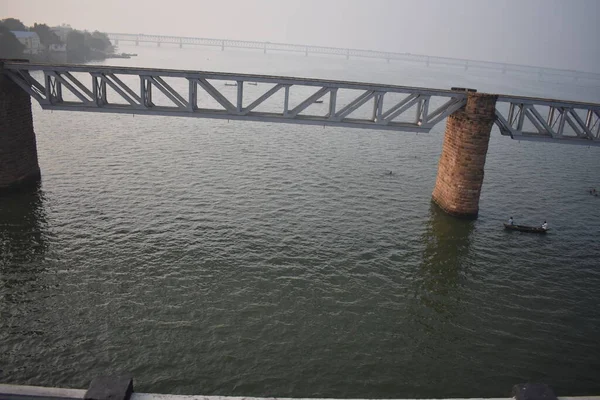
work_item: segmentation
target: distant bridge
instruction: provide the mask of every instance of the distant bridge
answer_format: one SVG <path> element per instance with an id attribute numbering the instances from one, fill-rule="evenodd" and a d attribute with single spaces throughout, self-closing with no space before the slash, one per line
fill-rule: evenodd
<path id="1" fill-rule="evenodd" d="M 503 63 L 456 58 L 403 53 L 332 47 L 256 41 L 190 37 L 152 35 L 120 33 L 108 33 L 109 38 L 116 46 L 120 42 L 134 42 L 137 46 L 141 43 L 172 44 L 181 47 L 185 45 L 195 45 L 216 47 L 222 50 L 226 48 L 256 49 L 265 52 L 285 52 L 300 53 L 306 56 L 310 54 L 323 55 L 333 55 L 348 58 L 362 58 L 379 59 L 387 61 L 400 61 L 418 63 L 427 66 L 441 65 L 468 69 L 480 69 L 495 70 L 504 73 L 518 73 L 535 75 L 540 79 L 544 77 L 562 78 L 574 81 L 582 79 L 600 81 L 600 73 L 587 72 L 565 69 L 550 68 L 508 63 Z"/>

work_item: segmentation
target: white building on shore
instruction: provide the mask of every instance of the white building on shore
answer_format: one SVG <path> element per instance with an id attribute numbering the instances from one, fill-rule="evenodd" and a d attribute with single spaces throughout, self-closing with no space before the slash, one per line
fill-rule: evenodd
<path id="1" fill-rule="evenodd" d="M 42 48 L 39 37 L 36 32 L 22 31 L 11 31 L 15 36 L 25 47 L 23 54 L 35 55 L 39 54 L 42 50 Z"/>
<path id="2" fill-rule="evenodd" d="M 63 43 L 66 43 L 68 34 L 70 32 L 74 29 L 69 25 L 63 24 L 64 25 L 52 27 L 50 28 L 52 32 L 53 32 L 60 38 Z"/>

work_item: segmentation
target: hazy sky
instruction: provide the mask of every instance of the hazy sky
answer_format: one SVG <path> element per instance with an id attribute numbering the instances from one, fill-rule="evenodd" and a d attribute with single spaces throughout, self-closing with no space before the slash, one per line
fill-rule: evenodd
<path id="1" fill-rule="evenodd" d="M 236 0 L 38 0 L 0 0 L 0 17 L 17 17 L 27 23 L 44 22 L 52 25 L 66 23 L 80 29 L 115 32 L 240 39 L 360 48 L 445 56 L 595 71 L 600 71 L 600 0 Z"/>

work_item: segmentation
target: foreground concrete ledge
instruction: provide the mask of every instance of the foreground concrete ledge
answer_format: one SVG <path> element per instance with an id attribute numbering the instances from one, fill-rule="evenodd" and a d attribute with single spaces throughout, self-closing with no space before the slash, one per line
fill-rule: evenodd
<path id="1" fill-rule="evenodd" d="M 260 397 L 241 397 L 219 396 L 182 395 L 149 394 L 139 393 L 134 393 L 131 398 L 131 400 L 341 400 L 341 399 L 327 398 L 295 398 L 273 397 L 268 397 L 264 398 Z M 445 400 L 443 399 L 428 399 L 425 398 L 421 399 L 388 399 L 391 400 Z M 515 400 L 511 398 L 487 398 L 486 400 Z M 455 399 L 446 399 L 449 400 L 484 400 L 483 398 L 479 398 L 463 399 L 457 398 Z M 353 399 L 343 399 L 344 400 L 376 400 L 374 399 L 362 399 L 357 398 Z M 600 400 L 600 396 L 598 398 L 592 400 Z M 560 400 L 564 400 L 567 398 L 562 398 Z"/>
<path id="2" fill-rule="evenodd" d="M 33 386 L 0 384 L 0 399 L 4 400 L 21 399 L 83 399 L 86 392 L 86 390 L 78 389 L 74 389 L 54 388 Z"/>
<path id="3" fill-rule="evenodd" d="M 339 400 L 341 399 L 323 398 L 296 398 L 270 397 L 266 398 L 258 397 L 241 397 L 219 396 L 184 395 L 147 394 L 141 393 L 133 393 L 130 400 Z M 431 399 L 423 398 L 417 399 L 388 399 L 391 400 L 514 400 L 514 398 L 469 398 Z M 580 397 L 558 397 L 558 400 L 600 400 L 600 396 L 582 396 Z M 346 400 L 376 400 L 374 399 L 343 399 Z"/>
<path id="4" fill-rule="evenodd" d="M 87 390 L 54 388 L 30 386 L 12 385 L 0 384 L 0 399 L 5 400 L 56 400 L 83 399 Z M 244 397 L 222 396 L 182 395 L 139 393 L 131 393 L 131 400 L 318 400 L 314 398 L 306 398 Z M 558 397 L 558 400 L 600 400 L 600 396 L 571 396 L 569 397 Z M 515 398 L 471 398 L 467 399 L 459 398 L 449 399 L 450 400 L 511 400 Z M 397 400 L 434 400 L 432 399 L 394 399 Z M 346 400 L 368 400 L 366 399 L 343 399 Z M 335 399 L 317 399 L 320 400 L 337 400 Z"/>

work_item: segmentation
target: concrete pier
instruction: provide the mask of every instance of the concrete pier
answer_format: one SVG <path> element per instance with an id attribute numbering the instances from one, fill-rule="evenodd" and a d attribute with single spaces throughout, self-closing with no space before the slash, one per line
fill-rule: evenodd
<path id="1" fill-rule="evenodd" d="M 459 217 L 476 218 L 479 210 L 479 201 L 484 175 L 484 169 L 491 129 L 495 119 L 495 107 L 497 96 L 493 95 L 469 92 L 466 106 L 449 116 L 446 125 L 444 142 L 441 157 L 439 162 L 436 183 L 432 196 L 434 202 L 451 215 Z"/>
<path id="2" fill-rule="evenodd" d="M 0 60 L 0 193 L 9 191 L 39 181 L 41 177 L 38 163 L 36 141 L 33 125 L 30 96 L 16 84 L 2 73 L 3 64 Z"/>

